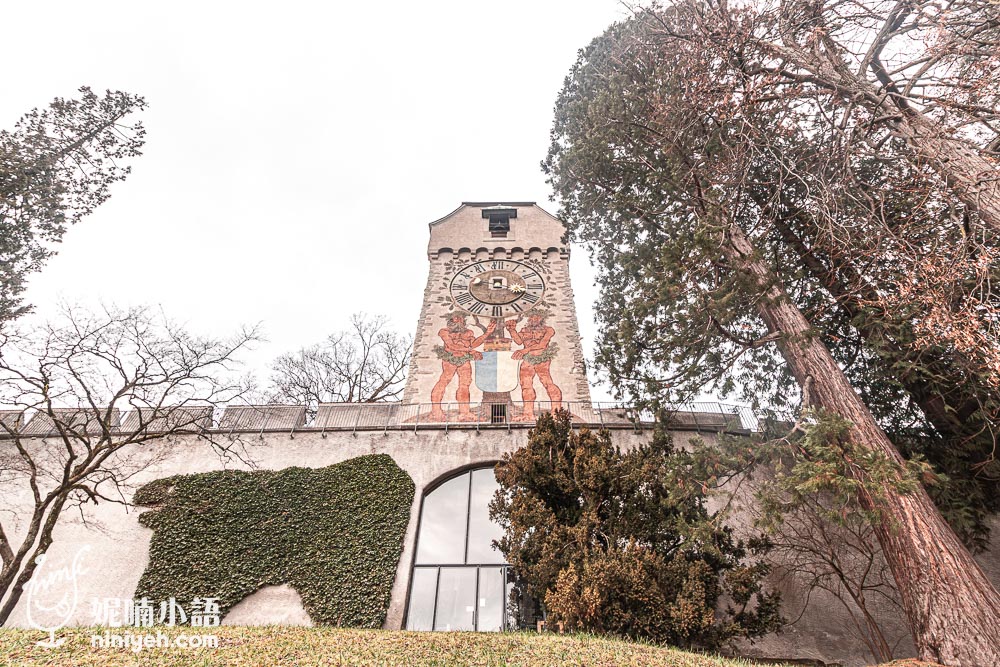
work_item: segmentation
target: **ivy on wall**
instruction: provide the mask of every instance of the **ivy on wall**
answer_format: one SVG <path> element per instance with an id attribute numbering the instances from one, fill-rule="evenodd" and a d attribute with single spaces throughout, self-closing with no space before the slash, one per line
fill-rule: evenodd
<path id="1" fill-rule="evenodd" d="M 140 523 L 154 530 L 149 563 L 138 584 L 134 599 L 145 597 L 155 602 L 174 598 L 183 609 L 191 609 L 194 597 L 217 597 L 222 615 L 238 602 L 263 586 L 289 584 L 299 593 L 313 622 L 340 626 L 378 628 L 384 622 L 415 489 L 413 481 L 388 455 L 367 455 L 319 469 L 293 467 L 277 471 L 222 471 L 169 477 L 151 482 L 137 491 L 134 503 L 155 508 L 140 515 Z"/>

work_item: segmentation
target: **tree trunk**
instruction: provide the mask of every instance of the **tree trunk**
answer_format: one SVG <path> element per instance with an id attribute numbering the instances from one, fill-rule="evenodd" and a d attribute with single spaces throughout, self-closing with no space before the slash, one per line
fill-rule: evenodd
<path id="1" fill-rule="evenodd" d="M 1000 165 L 978 153 L 975 149 L 960 141 L 948 136 L 948 128 L 936 125 L 918 111 L 910 109 L 898 111 L 897 120 L 892 122 L 894 133 L 904 139 L 918 157 L 932 167 L 948 184 L 962 202 L 978 213 L 984 227 L 1000 238 Z"/>
<path id="2" fill-rule="evenodd" d="M 883 489 L 881 499 L 861 498 L 867 509 L 877 509 L 882 519 L 873 526 L 897 586 L 920 659 L 964 667 L 1000 666 L 1000 595 L 941 515 L 922 486 L 905 495 L 890 487 Z M 738 226 L 731 225 L 726 250 L 735 268 L 753 277 L 758 285 L 769 286 L 757 307 L 770 332 L 782 334 L 777 346 L 811 405 L 825 409 L 851 422 L 849 436 L 856 445 L 879 453 L 903 465 L 903 460 L 800 311 L 775 282 L 769 267 L 759 259 L 753 245 Z"/>
<path id="3" fill-rule="evenodd" d="M 9 561 L 5 562 L 3 569 L 0 573 L 0 602 L 2 602 L 14 584 L 25 560 L 30 557 L 31 550 L 43 526 L 44 508 L 36 506 L 33 512 L 31 522 L 18 550 Z M 0 626 L 4 625 L 7 617 L 0 613 Z"/>
<path id="4" fill-rule="evenodd" d="M 0 626 L 4 626 L 13 612 L 23 593 L 24 587 L 31 578 L 38 565 L 36 561 L 38 556 L 44 554 L 51 545 L 53 540 L 52 535 L 66 500 L 68 493 L 61 493 L 56 499 L 38 534 L 38 543 L 27 560 L 22 570 L 18 574 L 16 568 L 10 572 L 11 577 L 17 574 L 16 580 L 9 581 L 10 590 L 9 595 L 0 608 Z M 31 542 L 24 542 L 30 547 Z M 0 601 L 4 597 L 0 595 Z"/>
<path id="5" fill-rule="evenodd" d="M 787 222 L 777 215 L 773 215 L 773 222 L 785 245 L 797 253 L 804 266 L 818 279 L 834 298 L 836 305 L 853 324 L 864 339 L 881 342 L 879 365 L 885 373 L 894 377 L 908 393 L 937 432 L 947 439 L 955 441 L 973 438 L 991 429 L 986 416 L 972 418 L 982 407 L 960 379 L 952 383 L 957 386 L 946 396 L 939 386 L 932 385 L 914 376 L 913 372 L 898 370 L 913 365 L 914 353 L 885 332 L 874 328 L 857 318 L 863 309 L 862 299 L 875 300 L 877 296 L 874 291 L 862 287 L 848 288 L 839 272 L 849 272 L 845 279 L 858 285 L 857 274 L 850 265 L 833 270 L 828 260 L 821 260 L 813 247 L 809 247 Z M 919 349 L 919 357 L 922 365 L 947 369 L 947 378 L 959 377 L 951 361 L 937 349 Z M 792 202 L 782 201 L 783 206 L 799 211 Z M 809 216 L 806 212 L 800 210 L 796 215 Z M 757 199 L 758 204 L 766 207 L 766 202 Z M 856 289 L 866 289 L 859 296 Z"/>

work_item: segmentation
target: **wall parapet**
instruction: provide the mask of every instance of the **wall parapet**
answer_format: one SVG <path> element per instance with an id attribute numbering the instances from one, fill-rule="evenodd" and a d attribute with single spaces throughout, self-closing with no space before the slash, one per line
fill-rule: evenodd
<path id="1" fill-rule="evenodd" d="M 37 410 L 32 413 L 5 410 L 3 415 L 5 427 L 0 430 L 0 439 L 19 437 L 54 437 L 60 435 L 59 424 L 69 435 L 77 437 L 103 435 L 102 421 L 109 414 L 114 415 L 107 428 L 111 435 L 131 434 L 138 429 L 150 434 L 180 431 L 220 434 L 245 433 L 270 433 L 383 431 L 519 429 L 532 428 L 540 415 L 561 407 L 569 411 L 575 425 L 593 428 L 650 430 L 656 426 L 652 413 L 618 402 L 529 402 L 508 401 L 471 403 L 322 403 L 311 412 L 305 405 L 272 404 L 268 405 L 230 405 L 219 411 L 210 406 L 163 406 L 155 415 L 146 413 L 147 408 L 121 413 L 116 409 L 109 412 L 107 408 L 56 408 L 49 412 Z M 671 430 L 686 431 L 749 433 L 758 430 L 758 419 L 746 406 L 713 402 L 695 402 L 677 406 L 671 413 Z"/>

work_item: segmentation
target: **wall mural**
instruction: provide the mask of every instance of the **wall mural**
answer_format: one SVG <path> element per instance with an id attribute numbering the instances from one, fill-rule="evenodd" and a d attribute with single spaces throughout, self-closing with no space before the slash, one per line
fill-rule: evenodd
<path id="1" fill-rule="evenodd" d="M 502 260 L 485 260 L 454 268 L 449 264 L 446 273 L 449 312 L 445 317 L 445 325 L 438 333 L 442 343 L 433 348 L 441 362 L 441 373 L 431 392 L 432 411 L 420 418 L 432 421 L 477 421 L 490 419 L 490 413 L 470 404 L 470 389 L 473 382 L 483 394 L 483 404 L 507 404 L 513 409 L 508 418 L 517 421 L 535 421 L 536 377 L 553 408 L 562 407 L 562 391 L 552 378 L 550 367 L 559 350 L 553 339 L 556 330 L 545 321 L 551 314 L 544 301 L 546 268 L 543 263 Z M 511 395 L 519 386 L 521 406 L 514 406 Z M 448 390 L 458 378 L 454 396 Z M 489 321 L 486 325 L 480 321 L 480 316 Z M 446 414 L 446 408 L 458 414 Z M 479 329 L 479 336 L 471 327 Z M 453 401 L 457 406 L 446 406 Z"/>
<path id="2" fill-rule="evenodd" d="M 535 419 L 533 412 L 536 395 L 534 388 L 534 378 L 538 377 L 547 394 L 553 409 L 561 407 L 562 393 L 551 377 L 550 370 L 551 361 L 559 351 L 552 339 L 556 331 L 545 323 L 549 314 L 546 310 L 537 309 L 528 312 L 528 322 L 519 332 L 516 328 L 517 320 L 507 321 L 506 326 L 514 342 L 523 346 L 522 350 L 515 351 L 512 355 L 512 360 L 520 360 L 519 377 L 524 414 L 520 417 L 526 421 Z"/>
<path id="3" fill-rule="evenodd" d="M 444 399 L 447 388 L 454 377 L 458 376 L 458 385 L 454 399 L 459 405 L 459 420 L 464 421 L 473 421 L 477 418 L 471 413 L 470 400 L 470 388 L 473 374 L 471 362 L 483 360 L 484 354 L 477 350 L 496 329 L 496 321 L 492 321 L 481 336 L 477 337 L 468 327 L 466 322 L 467 318 L 464 314 L 455 313 L 447 316 L 447 326 L 438 332 L 444 344 L 435 346 L 434 350 L 441 361 L 442 370 L 439 379 L 432 389 L 431 396 L 433 407 L 430 417 L 431 421 L 445 421 L 445 416 L 441 404 Z"/>

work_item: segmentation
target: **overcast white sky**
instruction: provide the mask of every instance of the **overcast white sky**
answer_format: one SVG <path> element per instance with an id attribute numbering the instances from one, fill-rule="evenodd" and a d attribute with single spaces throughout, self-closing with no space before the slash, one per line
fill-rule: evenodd
<path id="1" fill-rule="evenodd" d="M 53 314 L 57 302 L 156 304 L 195 332 L 222 336 L 243 324 L 262 323 L 267 339 L 248 360 L 262 370 L 276 354 L 308 345 L 345 326 L 350 313 L 361 310 L 389 315 L 397 329 L 410 333 L 416 324 L 426 275 L 427 223 L 453 210 L 463 200 L 533 200 L 555 213 L 539 164 L 546 151 L 554 101 L 578 50 L 628 11 L 616 0 L 509 0 L 505 2 L 254 3 L 20 2 L 5 5 L 3 50 L 8 62 L 0 105 L 0 125 L 9 129 L 21 114 L 58 96 L 71 97 L 80 85 L 129 91 L 146 97 L 147 144 L 129 179 L 115 187 L 111 200 L 67 233 L 57 255 L 31 281 L 27 298 L 42 316 Z M 597 296 L 586 252 L 577 248 L 572 263 L 579 319 L 589 357 L 594 333 L 592 303 Z M 607 395 L 595 387 L 595 400 Z"/>

